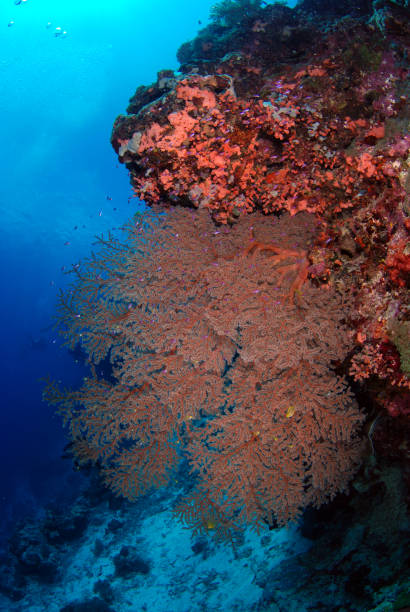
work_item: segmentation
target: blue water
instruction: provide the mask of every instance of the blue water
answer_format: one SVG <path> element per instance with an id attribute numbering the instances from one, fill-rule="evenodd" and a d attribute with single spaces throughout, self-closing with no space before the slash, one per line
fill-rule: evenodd
<path id="1" fill-rule="evenodd" d="M 66 440 L 60 420 L 41 399 L 42 385 L 40 378 L 48 374 L 68 385 L 78 383 L 85 372 L 60 345 L 60 340 L 51 327 L 57 293 L 68 282 L 64 271 L 89 252 L 95 235 L 121 224 L 137 209 L 137 200 L 127 201 L 131 193 L 126 169 L 119 166 L 109 141 L 112 124 L 117 114 L 124 112 L 130 97 L 137 86 L 155 81 L 157 71 L 164 68 L 177 69 L 176 51 L 181 43 L 195 36 L 200 22 L 205 26 L 212 0 L 158 0 L 154 2 L 139 0 L 88 0 L 28 0 L 15 6 L 14 0 L 1 0 L 0 9 L 0 138 L 1 146 L 0 215 L 1 308 L 2 334 L 0 452 L 0 517 L 7 530 L 15 519 L 27 514 L 36 515 L 49 500 L 62 498 L 81 484 L 81 476 L 72 470 L 71 462 L 61 459 Z"/>

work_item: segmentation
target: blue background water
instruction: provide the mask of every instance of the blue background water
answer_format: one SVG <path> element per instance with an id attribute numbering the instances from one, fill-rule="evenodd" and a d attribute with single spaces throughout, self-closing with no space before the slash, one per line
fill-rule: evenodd
<path id="1" fill-rule="evenodd" d="M 41 399 L 42 384 L 38 379 L 48 374 L 69 384 L 81 381 L 82 370 L 60 345 L 60 340 L 50 328 L 58 291 L 69 280 L 61 271 L 88 254 L 94 236 L 125 221 L 135 209 L 136 201 L 127 202 L 131 193 L 126 170 L 118 165 L 109 141 L 112 123 L 118 113 L 125 111 L 128 99 L 139 84 L 151 84 L 160 68 L 177 68 L 176 51 L 179 45 L 196 34 L 199 19 L 205 25 L 212 0 L 193 1 L 91 0 L 31 0 L 15 5 L 13 0 L 0 0 L 0 143 L 0 203 L 1 321 L 2 333 L 0 453 L 0 515 L 5 524 L 26 512 L 35 513 L 46 501 L 62 495 L 79 482 L 80 477 L 72 471 L 71 462 L 61 460 L 65 439 L 60 420 Z M 67 35 L 55 37 L 57 26 L 67 31 Z"/>

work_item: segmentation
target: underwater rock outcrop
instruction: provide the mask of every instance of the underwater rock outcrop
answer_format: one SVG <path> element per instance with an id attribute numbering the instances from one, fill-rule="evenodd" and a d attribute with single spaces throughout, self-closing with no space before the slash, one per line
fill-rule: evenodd
<path id="1" fill-rule="evenodd" d="M 149 204 L 159 202 L 208 209 L 217 223 L 234 224 L 256 209 L 268 214 L 288 211 L 292 216 L 303 210 L 316 214 L 320 226 L 309 252 L 309 278 L 317 284 L 327 284 L 353 292 L 357 311 L 353 326 L 357 341 L 351 359 L 349 373 L 357 381 L 366 382 L 373 402 L 393 416 L 410 414 L 408 343 L 407 298 L 410 264 L 408 191 L 409 187 L 408 80 L 408 8 L 405 2 L 324 3 L 302 2 L 294 9 L 278 5 L 262 7 L 261 3 L 221 2 L 214 7 L 213 20 L 199 35 L 179 52 L 180 72 L 160 72 L 157 83 L 137 90 L 126 115 L 120 115 L 113 126 L 112 143 L 121 161 L 127 165 L 135 194 Z M 302 52 L 292 38 L 304 43 Z M 146 104 L 148 91 L 153 97 Z"/>

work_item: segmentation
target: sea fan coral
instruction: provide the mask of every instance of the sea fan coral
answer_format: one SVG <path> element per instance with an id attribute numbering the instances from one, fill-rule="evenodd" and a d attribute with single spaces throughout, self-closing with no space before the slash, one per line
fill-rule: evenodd
<path id="1" fill-rule="evenodd" d="M 189 496 L 179 513 L 205 525 L 204 506 L 225 527 L 246 523 L 257 525 L 275 520 L 283 524 L 295 518 L 307 504 L 319 505 L 345 488 L 358 466 L 361 446 L 358 431 L 362 418 L 344 379 L 334 373 L 333 365 L 343 359 L 352 343 L 344 322 L 347 305 L 334 291 L 313 286 L 299 271 L 304 269 L 306 248 L 315 231 L 315 220 L 307 213 L 275 219 L 256 215 L 242 220 L 233 228 L 216 228 L 207 212 L 176 208 L 158 215 L 156 211 L 139 215 L 126 228 L 125 244 L 111 237 L 99 240 L 103 250 L 75 269 L 76 283 L 60 300 L 60 319 L 69 347 L 80 343 L 93 367 L 106 357 L 112 365 L 111 379 L 101 377 L 96 367 L 79 391 L 60 391 L 54 383 L 47 386 L 45 397 L 58 406 L 70 431 L 75 456 L 80 463 L 91 461 L 100 465 L 106 483 L 118 494 L 133 499 L 151 487 L 167 483 L 183 457 L 189 462 L 196 483 L 194 495 L 201 503 L 195 504 Z"/>

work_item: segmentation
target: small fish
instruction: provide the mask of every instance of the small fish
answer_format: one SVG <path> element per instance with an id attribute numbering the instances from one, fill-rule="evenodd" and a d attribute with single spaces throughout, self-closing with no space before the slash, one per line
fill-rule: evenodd
<path id="1" fill-rule="evenodd" d="M 112 201 L 112 196 L 111 198 L 108 194 L 106 197 L 106 200 L 111 201 Z"/>
<path id="2" fill-rule="evenodd" d="M 67 31 L 62 29 L 59 25 L 58 27 L 55 28 L 54 35 L 56 37 L 64 37 L 67 35 Z"/>
<path id="3" fill-rule="evenodd" d="M 69 241 L 65 241 L 67 242 L 64 242 L 64 246 L 69 246 L 71 243 Z"/>
<path id="4" fill-rule="evenodd" d="M 8 24 L 8 28 L 9 27 L 13 26 L 15 22 L 13 21 L 15 20 L 10 20 Z"/>
<path id="5" fill-rule="evenodd" d="M 46 29 L 49 29 L 52 25 L 52 23 L 51 22 L 47 22 L 46 27 L 45 25 Z"/>

